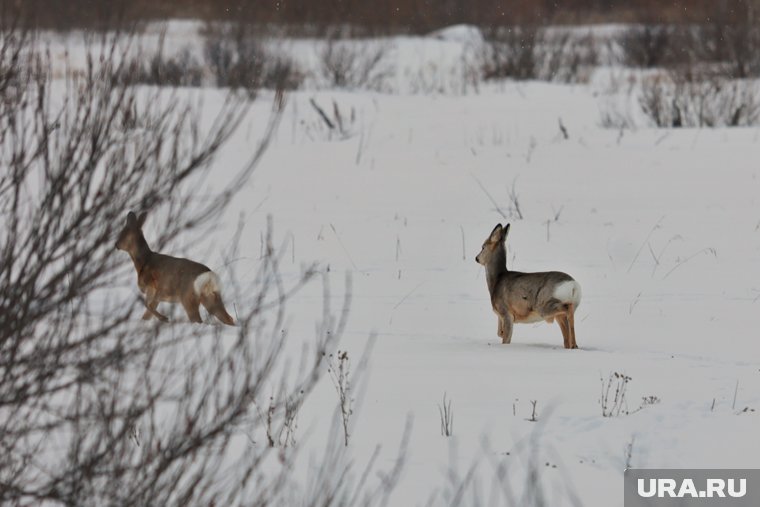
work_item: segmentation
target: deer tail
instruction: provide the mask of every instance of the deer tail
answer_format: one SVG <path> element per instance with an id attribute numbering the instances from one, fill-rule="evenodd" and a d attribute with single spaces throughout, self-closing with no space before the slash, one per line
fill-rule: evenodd
<path id="1" fill-rule="evenodd" d="M 208 311 L 222 322 L 228 325 L 235 325 L 234 320 L 225 309 L 221 295 L 221 285 L 218 277 L 213 271 L 207 271 L 197 276 L 194 282 L 194 290 L 200 301 Z"/>
<path id="2" fill-rule="evenodd" d="M 209 296 L 221 293 L 221 285 L 218 276 L 212 271 L 208 271 L 201 274 L 196 277 L 193 284 L 195 293 L 198 297 Z"/>

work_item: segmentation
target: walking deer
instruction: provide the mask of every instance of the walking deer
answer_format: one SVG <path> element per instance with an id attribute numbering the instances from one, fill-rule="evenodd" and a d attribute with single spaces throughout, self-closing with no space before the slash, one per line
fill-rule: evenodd
<path id="1" fill-rule="evenodd" d="M 482 246 L 482 250 L 476 257 L 476 261 L 486 268 L 486 279 L 493 309 L 498 317 L 498 334 L 504 344 L 510 344 L 514 323 L 531 323 L 543 320 L 551 324 L 556 318 L 563 336 L 565 349 L 578 348 L 575 335 L 574 322 L 574 314 L 581 301 L 581 285 L 569 275 L 559 271 L 526 273 L 508 270 L 506 263 L 506 248 L 505 243 L 510 226 L 497 224 Z"/>
<path id="2" fill-rule="evenodd" d="M 154 252 L 149 247 L 143 235 L 142 228 L 147 215 L 143 213 L 138 217 L 131 211 L 127 214 L 126 224 L 120 234 L 116 243 L 116 248 L 129 253 L 137 273 L 138 288 L 145 294 L 146 310 L 142 318 L 147 320 L 154 316 L 165 323 L 169 319 L 157 310 L 159 302 L 181 302 L 190 320 L 196 323 L 202 322 L 199 310 L 201 303 L 213 315 L 226 325 L 234 325 L 234 320 L 226 311 L 221 296 L 219 277 L 205 265 L 187 259 L 174 257 Z"/>

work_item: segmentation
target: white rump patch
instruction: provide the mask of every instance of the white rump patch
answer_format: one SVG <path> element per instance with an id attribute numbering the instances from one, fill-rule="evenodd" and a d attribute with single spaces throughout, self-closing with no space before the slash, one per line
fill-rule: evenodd
<path id="1" fill-rule="evenodd" d="M 569 280 L 560 283 L 555 287 L 553 295 L 555 298 L 565 303 L 572 303 L 575 307 L 579 306 L 581 299 L 581 286 L 576 280 Z"/>
<path id="2" fill-rule="evenodd" d="M 220 282 L 218 276 L 212 271 L 208 271 L 201 274 L 196 277 L 193 284 L 196 295 L 201 296 L 220 292 Z"/>

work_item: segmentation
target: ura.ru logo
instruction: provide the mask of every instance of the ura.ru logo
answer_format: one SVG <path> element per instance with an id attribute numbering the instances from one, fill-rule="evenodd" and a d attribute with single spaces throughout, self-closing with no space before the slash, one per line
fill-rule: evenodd
<path id="1" fill-rule="evenodd" d="M 639 478 L 637 486 L 638 496 L 646 498 L 658 497 L 683 498 L 724 498 L 729 497 L 738 498 L 746 496 L 746 479 L 706 479 L 705 489 L 698 489 L 693 479 L 685 479 L 680 482 L 674 479 L 643 479 Z"/>

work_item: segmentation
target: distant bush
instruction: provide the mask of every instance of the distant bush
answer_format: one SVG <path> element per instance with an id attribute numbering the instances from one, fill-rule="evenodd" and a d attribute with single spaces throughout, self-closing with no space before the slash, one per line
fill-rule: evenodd
<path id="1" fill-rule="evenodd" d="M 625 30 L 620 38 L 619 43 L 622 53 L 622 62 L 626 65 L 632 67 L 649 68 L 660 67 L 670 59 L 673 49 L 674 36 L 672 27 L 665 25 L 635 25 Z"/>
<path id="2" fill-rule="evenodd" d="M 631 26 L 616 40 L 621 52 L 620 62 L 631 67 L 647 68 L 680 66 L 687 64 L 709 66 L 713 72 L 719 72 L 727 78 L 741 79 L 760 76 L 760 3 L 751 1 L 733 2 L 717 0 L 701 6 L 702 18 L 690 23 L 654 24 L 644 23 Z"/>
<path id="3" fill-rule="evenodd" d="M 210 23 L 205 27 L 204 55 L 206 63 L 217 87 L 244 88 L 253 91 L 261 88 L 282 89 L 297 89 L 303 83 L 304 73 L 300 71 L 294 61 L 288 57 L 269 50 L 261 39 L 253 34 L 254 26 L 243 23 Z"/>
<path id="4" fill-rule="evenodd" d="M 260 78 L 260 87 L 275 90 L 295 90 L 301 87 L 305 79 L 305 73 L 301 70 L 293 59 L 282 53 L 267 50 L 263 72 Z"/>
<path id="5" fill-rule="evenodd" d="M 158 86 L 187 87 L 210 86 L 247 89 L 251 94 L 260 88 L 291 90 L 299 88 L 305 79 L 304 74 L 289 56 L 269 48 L 261 41 L 250 34 L 251 27 L 246 25 L 208 25 L 203 32 L 204 42 L 202 58 L 195 57 L 188 46 L 171 56 L 164 51 L 164 35 L 160 39 L 157 51 L 151 55 L 144 53 L 130 56 L 129 62 L 120 68 L 114 77 L 118 82 L 129 85 L 141 84 Z"/>
<path id="6" fill-rule="evenodd" d="M 598 56 L 593 38 L 590 34 L 585 37 L 578 37 L 560 29 L 551 30 L 535 26 L 516 26 L 491 29 L 486 32 L 486 40 L 481 58 L 483 78 L 487 80 L 511 78 L 517 80 L 540 80 L 570 83 L 587 81 L 589 74 L 588 70 L 598 62 Z"/>
<path id="7" fill-rule="evenodd" d="M 720 0 L 711 4 L 705 23 L 700 26 L 699 32 L 693 43 L 700 61 L 722 63 L 724 74 L 728 77 L 737 78 L 760 77 L 760 4 L 749 2 L 732 2 L 728 3 L 724 0 Z"/>
<path id="8" fill-rule="evenodd" d="M 584 36 L 578 36 L 566 31 L 544 32 L 542 43 L 538 48 L 539 60 L 541 62 L 539 78 L 548 81 L 567 83 L 579 83 L 588 82 L 592 69 L 598 65 L 599 59 L 596 40 L 590 32 Z"/>
<path id="9" fill-rule="evenodd" d="M 483 58 L 483 75 L 486 80 L 510 78 L 518 80 L 538 79 L 537 47 L 539 39 L 539 31 L 534 27 L 516 27 L 500 27 L 487 32 Z"/>
<path id="10" fill-rule="evenodd" d="M 639 101 L 642 112 L 656 127 L 729 127 L 758 125 L 760 118 L 760 89 L 757 82 L 746 80 L 731 80 L 720 74 L 711 74 L 691 68 L 680 70 L 674 70 L 648 77 L 642 83 Z"/>
<path id="11" fill-rule="evenodd" d="M 325 44 L 319 55 L 319 71 L 322 79 L 327 86 L 337 88 L 383 90 L 387 88 L 388 82 L 394 71 L 388 58 L 389 48 L 388 43 L 376 41 L 365 41 L 357 39 L 339 39 L 334 35 L 330 35 L 326 40 Z"/>
<path id="12" fill-rule="evenodd" d="M 160 51 L 146 60 L 141 57 L 136 57 L 128 67 L 123 75 L 126 84 L 143 84 L 161 86 L 184 87 L 198 87 L 203 85 L 205 71 L 204 67 L 186 48 L 175 56 L 167 57 Z"/>
<path id="13" fill-rule="evenodd" d="M 250 26 L 240 23 L 236 24 L 224 23 L 209 23 L 204 31 L 205 38 L 204 45 L 204 58 L 210 69 L 216 85 L 220 87 L 243 88 L 254 90 L 258 88 L 260 76 L 263 72 L 265 55 L 261 43 L 252 35 Z"/>

